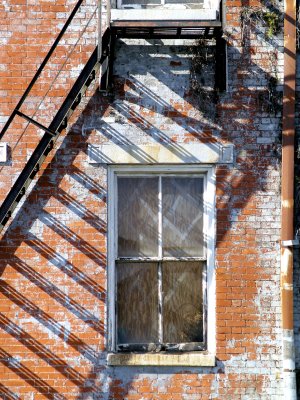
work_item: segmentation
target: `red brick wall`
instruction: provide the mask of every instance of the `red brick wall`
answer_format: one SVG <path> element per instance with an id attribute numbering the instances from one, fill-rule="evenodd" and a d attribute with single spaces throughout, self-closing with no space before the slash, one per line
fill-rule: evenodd
<path id="1" fill-rule="evenodd" d="M 273 42 L 260 33 L 255 33 L 255 27 L 245 30 L 242 38 L 239 19 L 241 2 L 228 1 L 227 25 L 228 51 L 228 92 L 219 95 L 216 121 L 202 113 L 199 101 L 191 92 L 189 71 L 191 59 L 190 43 L 169 42 L 163 45 L 134 41 L 118 42 L 114 67 L 114 90 L 106 95 L 99 93 L 96 82 L 51 153 L 1 240 L 0 321 L 0 393 L 4 399 L 60 398 L 73 399 L 189 399 L 278 399 L 281 395 L 280 369 L 281 363 L 279 277 L 280 180 L 278 146 L 280 127 L 280 113 L 274 113 L 267 97 L 269 77 L 277 74 L 280 82 L 282 63 L 280 38 Z M 136 143 L 170 140 L 177 143 L 206 142 L 232 143 L 235 147 L 235 161 L 233 165 L 219 165 L 217 169 L 216 318 L 217 363 L 215 368 L 175 367 L 107 367 L 106 362 L 106 287 L 107 179 L 106 168 L 88 164 L 87 143 L 113 142 L 123 137 Z M 1 95 L 0 122 L 4 123 L 54 39 L 74 4 L 69 2 L 14 1 L 10 0 L 0 6 L 1 37 L 0 90 Z M 41 135 L 35 128 L 23 134 L 24 123 L 19 120 L 3 139 L 9 143 L 12 155 L 8 163 L 1 165 L 0 196 L 4 197 Z M 94 36 L 90 31 L 66 65 L 57 85 L 52 85 L 48 107 L 37 113 L 40 122 L 48 123 L 70 86 L 73 75 L 85 61 L 93 48 Z M 47 72 L 35 89 L 24 110 L 32 115 L 37 103 L 45 93 L 49 76 L 59 69 L 63 62 L 64 48 L 59 48 Z M 87 12 L 80 16 L 80 27 L 88 18 Z M 72 31 L 67 40 L 74 39 Z"/>

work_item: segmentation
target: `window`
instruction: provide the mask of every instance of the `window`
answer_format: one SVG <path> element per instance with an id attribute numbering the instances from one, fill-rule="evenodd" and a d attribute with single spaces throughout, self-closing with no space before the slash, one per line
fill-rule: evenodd
<path id="1" fill-rule="evenodd" d="M 214 186 L 212 186 L 212 171 L 208 168 L 183 167 L 138 167 L 116 168 L 111 170 L 111 187 L 113 193 L 109 196 L 111 224 L 109 226 L 110 258 L 110 300 L 111 348 L 115 351 L 157 352 L 162 351 L 191 351 L 207 349 L 208 322 L 212 319 L 208 315 L 208 283 L 212 281 L 211 270 L 213 234 L 213 220 Z"/>

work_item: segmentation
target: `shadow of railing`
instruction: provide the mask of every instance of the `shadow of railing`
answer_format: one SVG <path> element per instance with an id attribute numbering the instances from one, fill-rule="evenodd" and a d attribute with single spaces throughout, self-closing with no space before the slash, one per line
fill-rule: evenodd
<path id="1" fill-rule="evenodd" d="M 83 239 L 76 233 L 70 229 L 65 225 L 57 219 L 53 217 L 49 212 L 43 211 L 39 216 L 40 221 L 44 223 L 45 225 L 49 227 L 60 236 L 68 242 L 73 246 L 78 248 L 92 260 L 99 265 L 105 265 L 106 261 L 106 256 L 102 253 L 95 249 L 90 243 Z"/>
<path id="2" fill-rule="evenodd" d="M 106 257 L 96 248 L 66 226 L 64 221 L 55 218 L 47 211 L 42 211 L 51 197 L 59 202 L 87 224 L 98 234 L 103 236 L 106 232 L 106 223 L 98 218 L 81 203 L 76 200 L 76 196 L 66 192 L 60 188 L 58 182 L 64 179 L 67 173 L 79 186 L 106 203 L 106 190 L 89 176 L 72 164 L 80 148 L 68 158 L 68 168 L 61 169 L 61 160 L 68 152 L 63 144 L 41 175 L 37 183 L 40 187 L 33 190 L 3 236 L 0 243 L 1 273 L 3 274 L 7 265 L 12 266 L 19 277 L 24 277 L 67 311 L 72 313 L 84 327 L 84 332 L 87 332 L 87 327 L 92 328 L 96 333 L 89 332 L 90 338 L 104 335 L 104 327 L 103 320 L 96 316 L 85 306 L 80 303 L 84 300 L 81 295 L 76 301 L 59 288 L 59 280 L 54 283 L 30 266 L 31 260 L 25 261 L 26 257 L 22 260 L 14 255 L 24 239 L 25 244 L 72 280 L 75 285 L 81 286 L 94 296 L 95 304 L 90 303 L 93 310 L 97 304 L 98 310 L 105 299 L 106 294 L 103 288 L 89 276 L 89 272 L 76 265 L 67 260 L 62 253 L 51 247 L 51 243 L 38 237 L 31 233 L 32 226 L 37 222 L 47 227 L 61 237 L 61 243 L 65 243 L 67 247 L 73 247 L 98 266 L 104 267 L 106 263 Z M 31 316 L 36 326 L 43 327 L 66 346 L 80 354 L 82 358 L 95 367 L 98 363 L 98 353 L 95 348 L 95 340 L 90 341 L 81 339 L 82 331 L 78 337 L 68 325 L 57 320 L 55 307 L 51 315 L 43 310 L 42 303 L 36 301 L 36 296 L 27 292 L 25 296 L 13 286 L 1 279 L 0 284 L 0 292 L 2 297 Z M 70 361 L 65 361 L 57 355 L 48 350 L 34 337 L 37 333 L 30 335 L 20 327 L 18 332 L 15 332 L 15 339 L 22 340 L 20 344 L 28 348 L 38 357 L 42 359 L 67 381 L 76 384 L 79 390 L 94 392 L 94 388 L 90 386 L 88 381 L 73 368 Z M 29 367 L 21 365 L 19 370 L 14 368 L 3 359 L 3 363 L 23 380 L 30 385 L 35 381 L 34 391 L 43 394 L 47 393 L 46 398 L 66 398 L 58 393 L 63 389 L 56 389 L 41 378 L 29 374 Z M 6 330 L 13 326 L 16 330 L 17 323 L 4 316 L 6 324 L 10 321 L 10 325 L 2 326 L 7 335 L 12 333 Z M 71 136 L 65 139 L 63 143 L 70 142 L 66 147 L 72 148 L 71 143 L 78 140 Z M 36 215 L 32 217 L 32 204 L 37 206 Z M 8 387 L 0 388 L 3 393 L 8 393 L 10 385 L 8 380 Z M 79 117 L 76 127 L 81 125 L 83 117 Z M 36 195 L 43 191 L 37 204 Z M 98 100 L 99 96 L 96 92 L 96 99 L 92 98 L 91 103 Z M 48 190 L 54 184 L 56 190 Z M 35 218 L 40 215 L 41 221 Z"/>
<path id="3" fill-rule="evenodd" d="M 106 190 L 102 187 L 95 181 L 89 176 L 82 171 L 77 167 L 75 165 L 71 165 L 73 160 L 74 162 L 75 156 L 74 154 L 72 158 L 70 161 L 70 166 L 68 169 L 68 174 L 77 182 L 83 187 L 88 190 L 91 194 L 97 195 L 102 201 L 106 201 L 106 197 L 107 195 Z M 80 142 L 83 146 L 85 145 L 87 140 L 88 140 L 88 136 Z M 99 95 L 95 95 L 96 99 L 100 102 Z"/>
<path id="4" fill-rule="evenodd" d="M 95 362 L 97 358 L 96 352 L 83 341 L 80 339 L 64 326 L 58 322 L 48 314 L 42 310 L 35 304 L 27 299 L 23 296 L 16 290 L 12 286 L 1 280 L 0 281 L 0 293 L 6 297 L 8 301 L 9 300 L 29 314 L 37 321 L 52 332 L 59 338 L 68 345 L 69 345 L 79 352 L 85 357 L 92 362 Z"/>
<path id="5" fill-rule="evenodd" d="M 46 243 L 39 239 L 33 235 L 28 234 L 28 236 L 25 240 L 25 243 L 50 262 L 54 266 L 67 275 L 76 283 L 80 285 L 89 292 L 97 299 L 101 300 L 105 300 L 105 291 L 103 287 L 98 284 L 77 267 L 76 267 L 60 254 L 56 252 Z"/>
<path id="6" fill-rule="evenodd" d="M 0 362 L 21 378 L 21 379 L 25 381 L 33 387 L 40 391 L 38 392 L 47 398 L 53 400 L 54 398 L 60 400 L 66 400 L 67 398 L 56 390 L 51 386 L 44 380 L 34 373 L 28 368 L 18 360 L 12 356 L 7 352 L 4 349 L 0 348 Z"/>
<path id="7" fill-rule="evenodd" d="M 58 303 L 66 309 L 74 314 L 78 318 L 91 327 L 97 332 L 104 334 L 104 325 L 98 321 L 98 317 L 97 317 L 90 313 L 87 309 L 83 307 L 75 301 L 68 295 L 61 290 L 55 285 L 48 280 L 42 275 L 33 269 L 28 266 L 25 262 L 16 257 L 9 260 L 9 264 L 18 272 L 38 287 L 48 295 L 55 299 Z"/>
<path id="8" fill-rule="evenodd" d="M 85 207 L 85 206 L 78 202 L 75 198 L 71 196 L 66 192 L 59 188 L 58 189 L 55 195 L 56 199 L 64 205 L 78 217 L 89 224 L 100 233 L 105 234 L 107 230 L 107 226 L 106 222 L 102 220 L 92 212 Z"/>
<path id="9" fill-rule="evenodd" d="M 11 391 L 4 385 L 0 382 L 0 396 L 5 400 L 21 400 L 21 398 L 17 395 Z"/>
<path id="10" fill-rule="evenodd" d="M 84 387 L 85 377 L 73 368 L 67 363 L 45 347 L 32 336 L 22 329 L 16 324 L 0 313 L 0 327 L 12 337 L 26 347 L 33 353 L 37 355 L 49 365 L 55 369 L 67 379 L 79 387 Z M 0 390 L 1 393 L 1 387 Z"/>

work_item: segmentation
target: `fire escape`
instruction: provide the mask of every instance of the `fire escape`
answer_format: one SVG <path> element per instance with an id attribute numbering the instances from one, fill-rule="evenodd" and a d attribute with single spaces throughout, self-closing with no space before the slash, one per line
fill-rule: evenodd
<path id="1" fill-rule="evenodd" d="M 21 111 L 22 106 L 44 69 L 53 53 L 61 42 L 66 31 L 80 9 L 84 0 L 79 0 L 70 15 L 17 105 L 8 119 L 0 134 L 0 141 L 11 126 L 16 117 L 20 117 L 44 132 L 41 139 L 1 205 L 0 210 L 0 232 L 12 216 L 14 210 L 24 195 L 32 180 L 40 169 L 43 162 L 54 146 L 55 142 L 60 134 L 67 126 L 70 117 L 82 99 L 88 87 L 96 78 L 99 70 L 100 78 L 100 90 L 104 90 L 110 85 L 113 68 L 114 52 L 114 46 L 117 39 L 122 38 L 161 39 L 206 39 L 215 38 L 217 50 L 216 85 L 219 90 L 224 90 L 226 85 L 226 46 L 222 33 L 225 10 L 224 4 L 217 0 L 113 0 L 106 8 L 105 19 L 101 2 L 98 6 L 98 20 L 99 30 L 98 45 L 94 50 L 53 119 L 49 126 L 45 126 L 32 117 Z"/>

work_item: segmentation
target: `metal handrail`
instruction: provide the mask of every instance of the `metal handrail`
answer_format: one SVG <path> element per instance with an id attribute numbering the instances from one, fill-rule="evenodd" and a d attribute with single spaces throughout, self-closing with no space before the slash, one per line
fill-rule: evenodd
<path id="1" fill-rule="evenodd" d="M 11 124 L 11 123 L 27 97 L 31 90 L 33 86 L 39 77 L 45 66 L 49 60 L 56 48 L 67 29 L 72 21 L 79 8 L 84 0 L 79 0 L 75 6 L 69 17 L 58 35 L 46 56 L 38 69 L 21 98 L 5 124 L 0 134 L 0 141 Z"/>
<path id="2" fill-rule="evenodd" d="M 38 172 L 43 161 L 53 147 L 54 143 L 59 135 L 61 129 L 63 129 L 68 118 L 69 111 L 76 102 L 78 97 L 80 95 L 82 88 L 87 88 L 90 83 L 96 76 L 95 66 L 100 66 L 97 57 L 97 46 L 85 67 L 76 81 L 73 87 L 48 128 L 41 126 L 38 126 L 46 132 L 32 154 L 10 191 L 4 200 L 0 207 L 0 232 L 12 214 L 17 204 L 24 195 L 27 188 L 37 172 Z M 33 123 L 37 125 L 36 121 L 28 121 Z M 104 55 L 101 60 L 102 63 L 105 56 Z M 15 113 L 19 114 L 18 109 Z M 30 117 L 26 117 L 27 121 Z"/>

